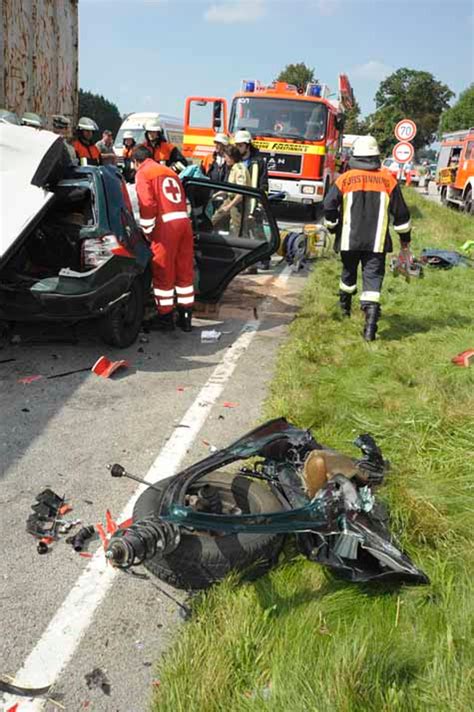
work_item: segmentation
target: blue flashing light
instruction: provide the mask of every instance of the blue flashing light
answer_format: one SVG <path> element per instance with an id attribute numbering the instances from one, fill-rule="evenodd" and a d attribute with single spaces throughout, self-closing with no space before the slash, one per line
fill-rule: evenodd
<path id="1" fill-rule="evenodd" d="M 321 91 L 322 87 L 319 85 L 314 84 L 309 87 L 309 94 L 310 96 L 319 97 L 321 96 Z"/>
<path id="2" fill-rule="evenodd" d="M 255 90 L 255 81 L 246 81 L 244 85 L 244 91 L 249 92 L 254 92 Z"/>

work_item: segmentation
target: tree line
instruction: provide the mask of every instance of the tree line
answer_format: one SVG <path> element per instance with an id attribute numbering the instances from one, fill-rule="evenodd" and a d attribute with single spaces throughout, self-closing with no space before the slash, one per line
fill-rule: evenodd
<path id="1" fill-rule="evenodd" d="M 398 121 L 404 118 L 411 118 L 417 125 L 417 134 L 413 142 L 417 154 L 428 153 L 425 148 L 446 132 L 466 129 L 474 126 L 474 83 L 461 93 L 456 103 L 452 106 L 448 103 L 455 95 L 447 85 L 437 80 L 431 73 L 407 68 L 400 68 L 381 82 L 375 96 L 375 112 L 362 118 L 359 104 L 355 101 L 353 108 L 347 111 L 344 132 L 348 134 L 371 134 L 376 138 L 383 154 L 389 154 L 396 142 L 393 132 L 394 127 Z M 285 81 L 302 89 L 310 82 L 315 81 L 315 70 L 302 63 L 288 64 L 277 77 L 277 81 Z"/>

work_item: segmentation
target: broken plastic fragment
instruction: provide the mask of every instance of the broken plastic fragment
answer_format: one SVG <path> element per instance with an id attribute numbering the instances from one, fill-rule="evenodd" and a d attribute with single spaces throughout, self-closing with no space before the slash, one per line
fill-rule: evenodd
<path id="1" fill-rule="evenodd" d="M 126 368 L 130 366 L 129 362 L 125 360 L 112 361 L 105 356 L 101 356 L 97 361 L 92 368 L 92 372 L 99 376 L 106 378 L 110 377 L 115 371 L 122 367 Z"/>
<path id="2" fill-rule="evenodd" d="M 463 352 L 452 358 L 452 363 L 459 366 L 465 367 L 469 367 L 472 359 L 474 363 L 474 349 L 470 349 Z"/>
<path id="3" fill-rule="evenodd" d="M 17 382 L 23 384 L 29 384 L 39 380 L 43 378 L 43 376 L 41 375 L 30 375 L 32 376 L 28 376 L 20 378 Z"/>
<path id="4" fill-rule="evenodd" d="M 203 330 L 201 333 L 201 343 L 208 343 L 217 342 L 221 338 L 222 332 L 215 330 Z"/>

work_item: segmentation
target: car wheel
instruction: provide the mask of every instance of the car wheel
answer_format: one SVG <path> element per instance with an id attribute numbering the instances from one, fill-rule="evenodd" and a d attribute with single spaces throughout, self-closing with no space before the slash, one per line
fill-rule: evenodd
<path id="1" fill-rule="evenodd" d="M 473 198 L 472 189 L 468 188 L 466 192 L 463 203 L 463 210 L 466 214 L 470 215 L 474 215 L 474 205 Z"/>
<path id="2" fill-rule="evenodd" d="M 131 284 L 129 297 L 100 320 L 99 325 L 99 333 L 103 341 L 109 345 L 121 348 L 125 348 L 134 343 L 138 335 L 143 320 L 144 312 L 144 287 L 142 277 L 136 277 Z"/>
<path id="3" fill-rule="evenodd" d="M 222 535 L 209 532 L 183 532 L 180 543 L 176 550 L 164 557 L 156 556 L 145 561 L 144 566 L 157 577 L 177 588 L 190 589 L 204 589 L 221 580 L 232 570 L 242 571 L 246 579 L 256 578 L 268 571 L 276 561 L 284 542 L 284 535 L 267 533 L 245 533 Z M 271 490 L 250 478 L 237 475 L 218 473 L 211 473 L 200 479 L 196 489 L 204 484 L 213 485 L 217 490 L 224 509 L 228 511 L 238 508 L 238 513 L 257 513 L 281 511 L 282 506 Z M 151 488 L 147 489 L 138 499 L 133 512 L 134 523 L 160 512 L 163 492 L 170 480 L 169 478 L 155 484 L 161 491 Z"/>

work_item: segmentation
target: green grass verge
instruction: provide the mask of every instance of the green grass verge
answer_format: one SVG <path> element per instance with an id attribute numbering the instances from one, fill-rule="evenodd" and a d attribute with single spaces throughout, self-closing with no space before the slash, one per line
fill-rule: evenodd
<path id="1" fill-rule="evenodd" d="M 271 710 L 275 712 L 462 712 L 474 709 L 474 551 L 472 541 L 474 526 L 474 370 L 452 366 L 450 357 L 474 345 L 473 314 L 473 271 L 459 268 L 448 271 L 426 270 L 425 279 L 408 284 L 387 274 L 379 339 L 371 345 L 361 340 L 362 316 L 356 313 L 350 321 L 341 322 L 334 307 L 340 268 L 337 259 L 320 260 L 309 278 L 301 309 L 281 354 L 264 416 L 285 416 L 300 426 L 312 428 L 317 439 L 354 455 L 351 441 L 358 432 L 371 431 L 377 438 L 394 468 L 380 494 L 390 503 L 392 528 L 416 562 L 431 577 L 432 585 L 389 592 L 338 582 L 326 576 L 322 568 L 296 555 L 290 545 L 280 566 L 263 579 L 245 585 L 231 578 L 198 599 L 192 621 L 181 630 L 178 640 L 159 666 L 160 685 L 152 709 L 172 712 L 205 712 Z M 473 219 L 436 206 L 409 190 L 406 194 L 414 217 L 414 250 L 427 246 L 457 247 L 471 236 Z"/>

